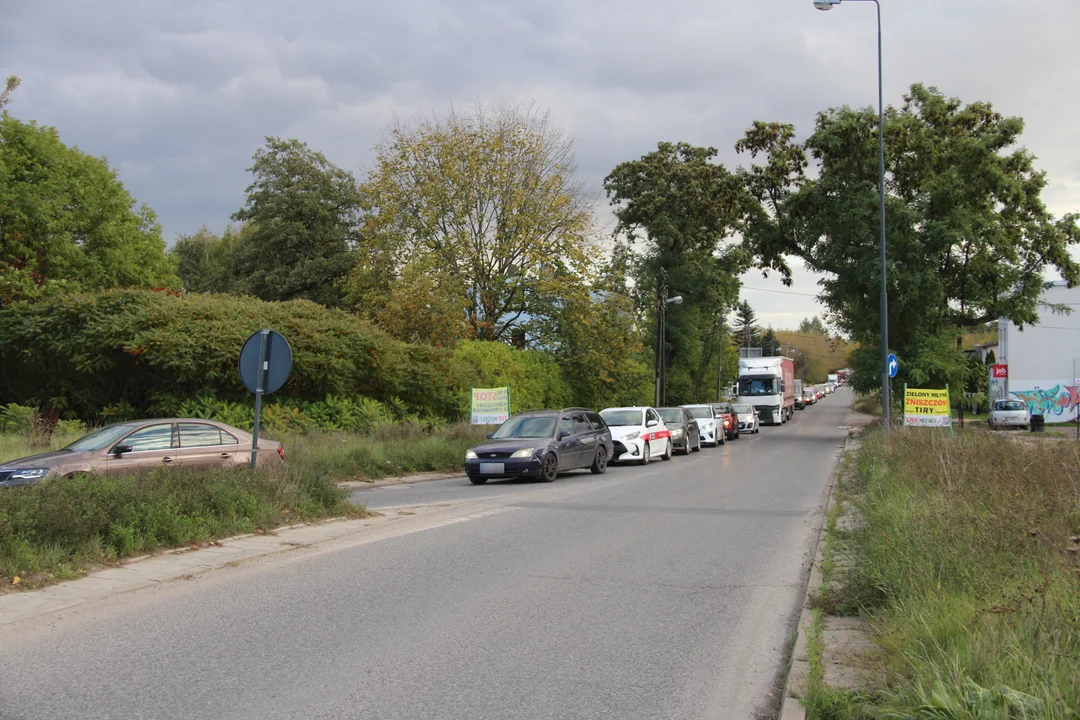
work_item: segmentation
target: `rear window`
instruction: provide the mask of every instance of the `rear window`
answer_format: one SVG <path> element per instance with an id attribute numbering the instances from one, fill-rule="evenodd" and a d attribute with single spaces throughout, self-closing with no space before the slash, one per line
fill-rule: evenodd
<path id="1" fill-rule="evenodd" d="M 594 430 L 602 430 L 606 428 L 606 426 L 602 418 L 596 413 L 591 412 L 586 414 L 586 417 Z"/>
<path id="2" fill-rule="evenodd" d="M 995 409 L 1003 411 L 1022 411 L 1026 410 L 1026 406 L 1023 402 L 1015 400 L 1002 400 L 996 402 Z"/>

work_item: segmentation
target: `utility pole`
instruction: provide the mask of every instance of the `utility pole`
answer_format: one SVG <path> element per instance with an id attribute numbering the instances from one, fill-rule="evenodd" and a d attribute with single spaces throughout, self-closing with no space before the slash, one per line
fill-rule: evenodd
<path id="1" fill-rule="evenodd" d="M 665 322 L 667 299 L 667 271 L 661 267 L 657 280 L 657 335 L 656 356 L 655 360 L 656 372 L 655 407 L 664 407 L 664 389 Z"/>
<path id="2" fill-rule="evenodd" d="M 718 358 L 717 381 L 717 402 L 722 401 L 722 363 L 724 340 L 724 319 L 722 315 L 719 320 L 718 337 Z"/>

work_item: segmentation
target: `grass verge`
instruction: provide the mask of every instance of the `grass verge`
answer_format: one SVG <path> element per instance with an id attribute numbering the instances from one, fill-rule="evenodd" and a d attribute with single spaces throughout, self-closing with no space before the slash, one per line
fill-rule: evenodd
<path id="1" fill-rule="evenodd" d="M 903 430 L 889 434 L 868 430 L 843 483 L 866 523 L 843 540 L 855 559 L 843 578 L 842 597 L 832 599 L 872 617 L 888 666 L 888 681 L 863 703 L 852 703 L 850 695 L 829 705 L 818 703 L 820 718 L 890 717 L 905 718 L 1080 720 L 1080 507 L 1080 446 L 1071 442 L 1027 443 L 979 432 L 948 434 L 931 430 Z"/>
<path id="2" fill-rule="evenodd" d="M 293 464 L 250 472 L 242 469 L 201 472 L 165 469 L 143 474 L 114 477 L 85 476 L 0 491 L 0 591 L 14 587 L 35 588 L 55 580 L 72 578 L 89 568 L 160 549 L 197 544 L 241 533 L 270 530 L 290 523 L 339 516 L 362 516 L 365 509 L 348 504 L 347 495 L 327 475 Z"/>

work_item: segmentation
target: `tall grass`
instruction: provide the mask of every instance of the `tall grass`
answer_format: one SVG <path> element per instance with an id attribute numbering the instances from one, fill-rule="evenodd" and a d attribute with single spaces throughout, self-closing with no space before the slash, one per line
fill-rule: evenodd
<path id="1" fill-rule="evenodd" d="M 835 605 L 860 608 L 878 625 L 890 675 L 885 687 L 874 701 L 873 717 L 909 718 L 1077 720 L 1080 716 L 1080 475 L 1080 445 L 1067 441 L 1036 442 L 974 432 L 950 436 L 944 432 L 903 430 L 889 434 L 868 431 L 844 486 L 866 523 L 842 538 L 856 561 L 847 573 Z"/>

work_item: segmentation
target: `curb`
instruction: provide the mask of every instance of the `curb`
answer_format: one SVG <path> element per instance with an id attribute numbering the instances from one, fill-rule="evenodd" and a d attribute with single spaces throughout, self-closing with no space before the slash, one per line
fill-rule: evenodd
<path id="1" fill-rule="evenodd" d="M 800 701 L 805 691 L 804 683 L 809 671 L 806 635 L 812 621 L 812 613 L 808 606 L 811 595 L 824 583 L 821 568 L 826 531 L 826 521 L 836 502 L 835 490 L 840 472 L 840 463 L 850 449 L 853 437 L 861 428 L 849 431 L 844 443 L 843 450 L 828 484 L 828 498 L 825 505 L 822 524 L 819 534 L 802 607 L 796 629 L 796 638 L 792 653 L 791 662 L 785 681 L 778 720 L 806 720 L 806 710 Z"/>
<path id="2" fill-rule="evenodd" d="M 338 482 L 338 486 L 348 491 L 367 490 L 386 486 L 407 485 L 466 477 L 463 473 L 458 472 L 452 473 L 444 473 L 432 472 L 430 473 L 421 473 L 410 475 L 383 478 L 375 481 L 357 480 Z"/>

